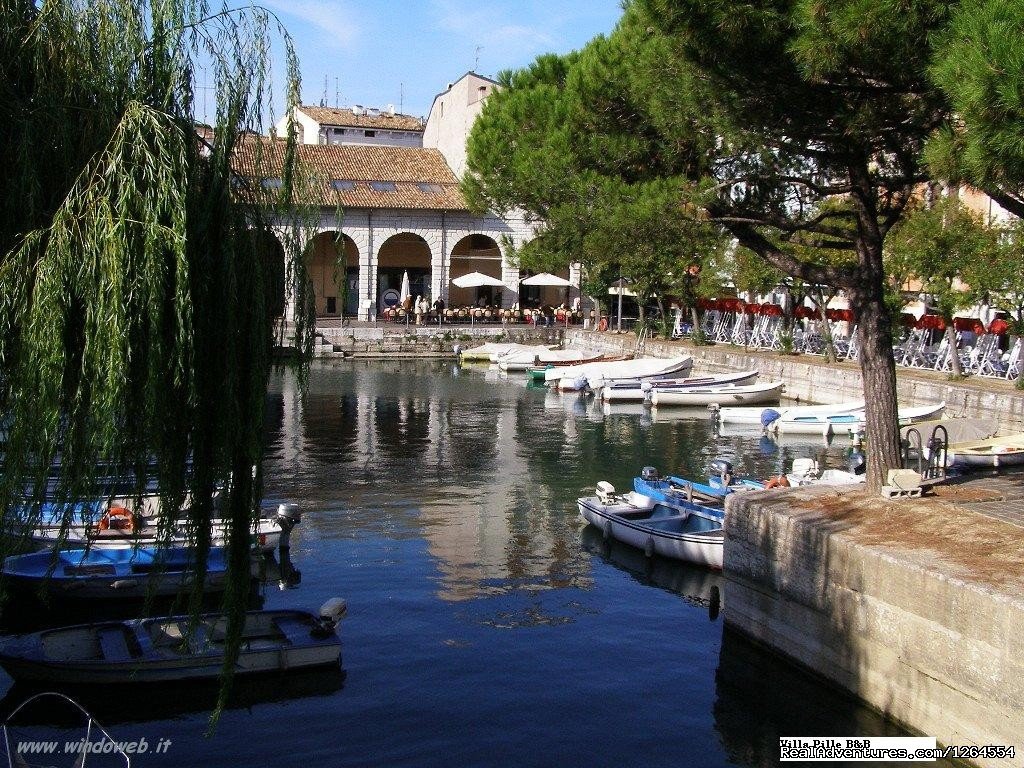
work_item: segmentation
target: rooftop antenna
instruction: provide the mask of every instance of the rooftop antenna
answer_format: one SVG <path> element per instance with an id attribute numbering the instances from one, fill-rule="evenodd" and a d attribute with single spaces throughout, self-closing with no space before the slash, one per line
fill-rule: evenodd
<path id="1" fill-rule="evenodd" d="M 474 66 L 473 71 L 476 72 L 478 68 L 480 51 L 483 50 L 483 46 L 478 45 L 475 49 L 475 55 Z"/>
<path id="2" fill-rule="evenodd" d="M 399 109 L 399 113 L 404 115 L 404 83 L 400 83 L 400 92 Z"/>
<path id="3" fill-rule="evenodd" d="M 322 97 L 320 104 L 321 107 L 326 107 L 327 102 L 328 90 L 328 77 L 325 73 L 324 82 L 324 87 Z"/>
<path id="4" fill-rule="evenodd" d="M 340 94 L 339 79 L 336 75 L 335 80 L 336 89 L 335 98 L 335 108 L 338 108 L 340 103 Z"/>

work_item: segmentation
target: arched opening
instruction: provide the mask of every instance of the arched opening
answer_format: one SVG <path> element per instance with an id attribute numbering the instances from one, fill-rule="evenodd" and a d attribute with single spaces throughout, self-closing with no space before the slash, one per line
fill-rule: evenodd
<path id="1" fill-rule="evenodd" d="M 345 314 L 355 314 L 358 307 L 358 248 L 349 236 L 335 231 L 326 231 L 318 234 L 310 242 L 306 253 L 307 275 L 313 290 L 316 315 L 320 317 L 335 317 Z"/>
<path id="2" fill-rule="evenodd" d="M 428 243 L 420 236 L 412 233 L 404 232 L 392 236 L 383 243 L 378 253 L 378 311 L 383 312 L 399 303 L 403 276 L 407 272 L 410 284 L 410 295 L 414 301 L 418 295 L 429 299 L 431 280 L 431 253 Z"/>
<path id="3" fill-rule="evenodd" d="M 452 249 L 450 260 L 449 279 L 452 280 L 471 273 L 477 272 L 499 280 L 502 278 L 502 256 L 497 242 L 488 236 L 481 234 L 471 234 L 459 240 Z M 460 288 L 455 285 L 449 285 L 449 305 L 453 307 L 474 306 L 501 307 L 503 299 L 503 286 L 484 286 Z"/>
<path id="4" fill-rule="evenodd" d="M 271 232 L 264 230 L 253 232 L 253 245 L 254 251 L 263 264 L 265 280 L 265 299 L 268 316 L 272 318 L 278 318 L 284 315 L 286 303 L 285 288 L 286 274 L 285 255 L 283 246 L 277 237 Z"/>
<path id="5" fill-rule="evenodd" d="M 541 308 L 546 306 L 557 307 L 564 304 L 568 306 L 570 302 L 570 289 L 560 285 L 523 285 L 521 281 L 531 277 L 536 273 L 527 270 L 520 273 L 519 295 L 522 308 Z M 569 281 L 569 269 L 565 268 L 551 273 L 558 277 Z"/>

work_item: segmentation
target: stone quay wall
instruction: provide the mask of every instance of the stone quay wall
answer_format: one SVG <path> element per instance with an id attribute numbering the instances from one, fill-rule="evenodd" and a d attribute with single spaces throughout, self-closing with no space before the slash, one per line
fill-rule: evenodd
<path id="1" fill-rule="evenodd" d="M 383 358 L 392 359 L 415 358 L 455 358 L 455 346 L 465 349 L 495 341 L 555 345 L 563 343 L 564 328 L 555 327 L 537 327 L 522 325 L 481 325 L 477 326 L 449 325 L 422 325 L 395 323 L 381 323 L 318 328 L 314 356 L 321 358 Z"/>
<path id="2" fill-rule="evenodd" d="M 803 488 L 731 496 L 727 505 L 725 553 L 729 625 L 848 691 L 913 732 L 936 737 L 940 744 L 962 746 L 1007 745 L 1016 748 L 1015 758 L 975 758 L 968 762 L 987 768 L 1009 768 L 1024 763 L 1024 540 L 1020 528 L 937 498 L 893 502 L 868 497 L 861 491 Z"/>

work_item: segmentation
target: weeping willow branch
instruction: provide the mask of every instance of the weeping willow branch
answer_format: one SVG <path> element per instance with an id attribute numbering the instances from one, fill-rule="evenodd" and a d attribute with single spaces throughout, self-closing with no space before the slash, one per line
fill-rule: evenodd
<path id="1" fill-rule="evenodd" d="M 302 254 L 313 218 L 299 202 L 310 177 L 296 170 L 295 123 L 274 147 L 283 185 L 273 191 L 240 183 L 234 164 L 240 147 L 248 143 L 259 156 L 264 143 L 250 136 L 268 121 L 273 43 L 283 47 L 288 114 L 299 96 L 298 65 L 291 40 L 272 16 L 260 9 L 211 11 L 204 0 L 10 0 L 0 5 L 0 163 L 11 172 L 0 181 L 0 406 L 5 434 L 0 481 L 3 537 L 0 556 L 15 550 L 40 519 L 43 501 L 57 504 L 65 537 L 76 501 L 103 503 L 112 493 L 100 487 L 103 477 L 128 478 L 130 495 L 138 504 L 155 483 L 162 513 L 159 535 L 164 547 L 180 522 L 195 547 L 197 576 L 189 606 L 198 615 L 213 517 L 227 517 L 229 584 L 223 607 L 229 617 L 228 638 L 239 638 L 248 593 L 250 533 L 260 508 L 263 408 L 280 291 L 288 290 L 298 348 L 312 350 L 313 323 Z M 214 72 L 216 121 L 208 144 L 197 140 L 194 121 L 195 73 L 204 66 Z M 233 642 L 225 661 L 222 705 L 239 646 Z"/>

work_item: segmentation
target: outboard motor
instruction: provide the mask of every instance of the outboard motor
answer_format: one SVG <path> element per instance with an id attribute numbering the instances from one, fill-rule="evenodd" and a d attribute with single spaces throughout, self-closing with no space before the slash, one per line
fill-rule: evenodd
<path id="1" fill-rule="evenodd" d="M 660 478 L 657 469 L 652 466 L 644 466 L 641 471 L 641 479 L 647 482 L 657 482 Z"/>
<path id="2" fill-rule="evenodd" d="M 716 458 L 710 463 L 709 468 L 712 481 L 720 483 L 723 487 L 727 487 L 731 484 L 733 477 L 733 465 L 728 461 L 721 458 Z"/>
<path id="3" fill-rule="evenodd" d="M 848 457 L 848 468 L 850 472 L 856 475 L 861 475 L 866 473 L 866 456 L 862 451 L 854 449 L 850 453 Z"/>
<path id="4" fill-rule="evenodd" d="M 290 548 L 290 534 L 294 527 L 301 522 L 301 513 L 297 504 L 291 503 L 283 503 L 278 505 L 276 519 L 281 530 L 279 549 L 284 550 Z"/>
<path id="5" fill-rule="evenodd" d="M 322 605 L 319 611 L 319 616 L 314 626 L 311 630 L 311 635 L 316 638 L 325 638 L 331 635 L 340 621 L 347 613 L 347 604 L 344 599 L 336 597 L 328 600 Z"/>
<path id="6" fill-rule="evenodd" d="M 781 417 L 781 413 L 774 409 L 767 408 L 763 410 L 760 417 L 760 421 L 763 428 L 768 428 L 773 423 Z"/>
<path id="7" fill-rule="evenodd" d="M 599 481 L 596 486 L 596 493 L 600 501 L 604 504 L 609 504 L 613 501 L 615 493 L 615 489 L 613 485 L 606 481 Z"/>

